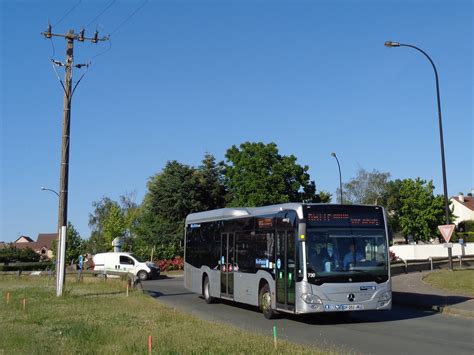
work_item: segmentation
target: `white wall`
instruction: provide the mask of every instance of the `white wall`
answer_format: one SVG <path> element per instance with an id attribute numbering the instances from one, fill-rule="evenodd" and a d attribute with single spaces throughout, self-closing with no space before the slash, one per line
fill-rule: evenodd
<path id="1" fill-rule="evenodd" d="M 448 249 L 442 244 L 425 244 L 423 245 L 395 245 L 390 247 L 390 250 L 398 257 L 405 260 L 427 259 L 431 257 L 448 257 Z M 462 255 L 462 249 L 460 243 L 453 243 L 452 254 L 453 256 Z M 474 255 L 474 243 L 466 243 L 464 250 L 464 255 Z"/>

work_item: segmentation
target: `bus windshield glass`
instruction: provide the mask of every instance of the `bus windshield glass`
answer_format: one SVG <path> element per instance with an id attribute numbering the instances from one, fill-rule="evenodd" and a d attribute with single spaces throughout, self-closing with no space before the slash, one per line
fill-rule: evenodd
<path id="1" fill-rule="evenodd" d="M 311 283 L 320 284 L 328 282 L 363 282 L 368 281 L 383 282 L 388 279 L 388 260 L 386 236 L 384 229 L 370 228 L 308 228 L 306 241 L 308 281 Z"/>

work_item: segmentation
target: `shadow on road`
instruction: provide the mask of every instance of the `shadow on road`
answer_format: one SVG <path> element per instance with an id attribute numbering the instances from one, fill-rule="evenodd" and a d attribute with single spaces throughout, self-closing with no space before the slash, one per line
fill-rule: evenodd
<path id="1" fill-rule="evenodd" d="M 370 323 L 387 322 L 428 317 L 438 313 L 430 310 L 422 310 L 411 308 L 402 307 L 395 305 L 391 311 L 373 311 L 351 312 L 336 312 L 298 315 L 287 313 L 279 313 L 276 318 L 279 319 L 286 319 L 310 325 L 326 325 L 347 324 Z M 234 302 L 226 300 L 220 300 L 216 302 L 227 306 L 240 309 L 260 313 L 258 307 Z"/>
<path id="2" fill-rule="evenodd" d="M 187 292 L 171 293 L 164 293 L 156 291 L 146 290 L 145 291 L 146 293 L 151 296 L 155 298 L 167 297 L 174 296 L 190 295 L 194 293 L 191 292 Z"/>
<path id="3" fill-rule="evenodd" d="M 461 303 L 465 302 L 473 298 L 466 296 L 446 296 L 440 295 L 428 294 L 405 292 L 397 292 L 393 291 L 392 294 L 394 304 L 398 305 L 411 306 L 417 307 L 423 309 L 432 309 L 435 307 L 444 307 Z"/>

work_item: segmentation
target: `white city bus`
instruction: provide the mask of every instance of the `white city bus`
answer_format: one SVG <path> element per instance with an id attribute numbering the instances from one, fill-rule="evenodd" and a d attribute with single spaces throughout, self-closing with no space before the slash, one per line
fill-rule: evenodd
<path id="1" fill-rule="evenodd" d="M 340 312 L 391 309 L 392 300 L 389 257 L 389 236 L 385 211 L 381 206 L 287 203 L 276 205 L 252 208 L 226 208 L 190 214 L 186 219 L 185 252 L 185 287 L 189 290 L 202 295 L 208 304 L 218 298 L 258 306 L 266 318 L 272 318 L 277 311 L 298 314 L 322 312 Z"/>

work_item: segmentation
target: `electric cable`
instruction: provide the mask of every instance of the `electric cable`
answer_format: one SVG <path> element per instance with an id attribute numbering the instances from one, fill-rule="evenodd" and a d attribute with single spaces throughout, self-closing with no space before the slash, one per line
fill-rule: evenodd
<path id="1" fill-rule="evenodd" d="M 54 27 L 60 24 L 71 12 L 75 10 L 75 8 L 79 6 L 81 4 L 82 0 L 79 0 L 77 4 L 76 4 L 68 11 L 62 16 L 60 20 L 55 23 Z"/>
<path id="2" fill-rule="evenodd" d="M 117 32 L 119 28 L 120 28 L 127 22 L 142 8 L 147 4 L 149 0 L 145 0 L 142 4 L 137 7 L 128 17 L 124 20 L 111 32 L 109 36 L 110 36 Z"/>
<path id="3" fill-rule="evenodd" d="M 99 18 L 111 7 L 115 4 L 116 0 L 111 0 L 111 2 L 92 20 L 83 28 L 86 28 L 96 21 Z"/>

